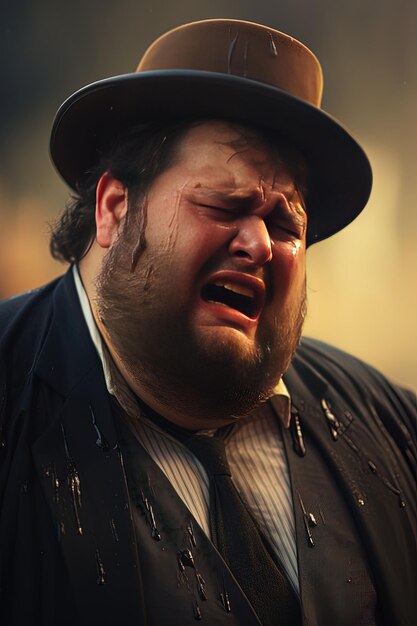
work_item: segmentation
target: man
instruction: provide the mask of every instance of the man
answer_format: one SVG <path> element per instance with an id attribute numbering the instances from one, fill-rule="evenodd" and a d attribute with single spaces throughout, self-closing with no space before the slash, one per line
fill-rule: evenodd
<path id="1" fill-rule="evenodd" d="M 51 235 L 53 256 L 73 263 L 66 276 L 41 289 L 2 303 L 1 318 L 0 422 L 2 426 L 0 608 L 3 624 L 190 624 L 199 619 L 209 624 L 412 625 L 415 608 L 414 493 L 413 480 L 415 403 L 408 394 L 356 359 L 316 341 L 299 339 L 305 312 L 305 247 L 342 229 L 364 208 L 370 191 L 371 173 L 365 154 L 344 129 L 320 110 L 321 72 L 317 59 L 304 45 L 270 28 L 232 20 L 210 20 L 180 27 L 158 39 L 147 51 L 136 73 L 89 85 L 61 105 L 52 130 L 51 152 L 56 168 L 76 193 Z M 209 449 L 214 447 L 220 469 L 212 469 Z"/>

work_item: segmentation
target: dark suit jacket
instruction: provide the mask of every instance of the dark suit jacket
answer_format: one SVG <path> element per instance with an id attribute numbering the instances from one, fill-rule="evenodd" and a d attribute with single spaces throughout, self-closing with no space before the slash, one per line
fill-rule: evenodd
<path id="1" fill-rule="evenodd" d="M 116 624 L 134 625 L 152 622 L 151 606 L 164 603 L 165 566 L 155 565 L 155 543 L 147 543 L 149 521 L 136 505 L 128 487 L 114 419 L 101 367 L 84 321 L 71 273 L 47 286 L 0 304 L 0 623 L 18 625 Z M 380 374 L 352 357 L 316 341 L 304 339 L 285 378 L 297 411 L 299 423 L 283 433 L 293 492 L 304 625 L 311 626 L 372 624 L 375 601 L 378 624 L 404 626 L 416 623 L 415 506 L 415 407 L 411 395 L 389 384 Z M 169 484 L 142 450 L 137 477 L 147 464 L 159 486 L 162 509 L 175 511 L 179 525 L 172 531 L 169 519 L 161 525 L 168 552 L 175 556 L 179 541 L 176 535 L 183 515 L 185 526 L 189 517 Z M 210 624 L 257 624 L 257 620 L 232 576 L 227 579 L 233 598 L 233 614 L 222 612 L 218 598 L 203 606 L 203 620 Z M 211 581 L 211 570 L 229 570 L 202 531 L 195 525 L 201 560 Z M 158 617 L 163 624 L 195 623 L 194 613 L 174 615 L 168 602 L 165 617 Z"/>

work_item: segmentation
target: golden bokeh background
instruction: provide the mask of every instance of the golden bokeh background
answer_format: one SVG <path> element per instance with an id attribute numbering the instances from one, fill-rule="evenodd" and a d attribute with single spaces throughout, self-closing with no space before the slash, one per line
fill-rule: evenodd
<path id="1" fill-rule="evenodd" d="M 412 0 L 290 0 L 275 3 L 270 0 L 188 0 L 177 3 L 166 0 L 74 0 L 70 2 L 55 0 L 0 0 L 0 299 L 37 286 L 62 273 L 66 268 L 50 259 L 48 251 L 48 225 L 64 206 L 68 191 L 51 166 L 48 154 L 49 133 L 54 113 L 63 100 L 79 87 L 105 77 L 132 71 L 149 42 L 164 31 L 188 21 L 216 17 L 238 18 L 261 22 L 300 39 L 316 53 L 324 68 L 325 88 L 323 107 L 348 127 L 368 153 L 374 170 L 374 189 L 367 209 L 353 224 L 334 237 L 311 248 L 308 253 L 308 284 L 309 312 L 305 333 L 336 345 L 375 365 L 395 381 L 414 388 L 417 384 L 417 298 L 416 281 L 417 217 L 416 204 L 417 86 L 416 76 L 417 58 L 417 4 Z"/>

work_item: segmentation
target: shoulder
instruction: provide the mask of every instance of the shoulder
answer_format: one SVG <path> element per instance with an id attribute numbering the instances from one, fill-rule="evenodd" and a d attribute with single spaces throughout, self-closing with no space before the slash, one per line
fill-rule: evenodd
<path id="1" fill-rule="evenodd" d="M 45 286 L 23 293 L 0 302 L 0 372 L 7 372 L 9 376 L 30 367 L 30 363 L 37 351 L 47 330 L 52 315 L 53 303 L 53 295 L 62 278 L 58 278 Z M 22 366 L 25 362 L 26 367 Z"/>
<path id="2" fill-rule="evenodd" d="M 374 367 L 346 352 L 323 342 L 310 338 L 303 338 L 294 358 L 293 367 L 300 372 L 306 369 L 312 370 L 342 398 L 352 406 L 356 407 L 358 414 L 375 414 L 398 441 L 406 439 L 409 445 L 411 439 L 416 439 L 417 406 L 415 393 L 398 385 L 391 381 Z"/>
<path id="3" fill-rule="evenodd" d="M 327 380 L 334 384 L 350 382 L 353 383 L 365 392 L 373 393 L 377 390 L 386 389 L 399 390 L 412 398 L 414 395 L 411 391 L 404 389 L 392 382 L 379 371 L 377 369 L 358 358 L 336 347 L 315 339 L 303 337 L 295 357 L 295 363 L 297 360 L 304 361 L 313 367 Z"/>
<path id="4" fill-rule="evenodd" d="M 23 321 L 28 325 L 35 324 L 37 315 L 42 316 L 51 305 L 51 297 L 57 284 L 61 281 L 61 277 L 46 285 L 9 298 L 0 302 L 0 346 L 2 340 L 10 334 L 16 326 L 20 327 Z"/>

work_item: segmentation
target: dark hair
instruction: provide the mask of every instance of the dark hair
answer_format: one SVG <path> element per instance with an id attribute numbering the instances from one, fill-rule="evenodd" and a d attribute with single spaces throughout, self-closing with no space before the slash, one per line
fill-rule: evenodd
<path id="1" fill-rule="evenodd" d="M 56 222 L 51 228 L 50 251 L 55 259 L 70 263 L 79 261 L 88 251 L 94 239 L 95 231 L 95 218 L 96 188 L 99 180 L 103 173 L 108 172 L 115 178 L 123 183 L 128 190 L 128 210 L 131 214 L 138 208 L 140 199 L 146 192 L 155 178 L 170 164 L 179 141 L 191 124 L 187 123 L 163 124 L 131 127 L 125 135 L 119 136 L 110 149 L 101 155 L 97 164 L 88 174 L 85 180 L 78 184 L 76 193 L 72 194 L 64 210 Z"/>

